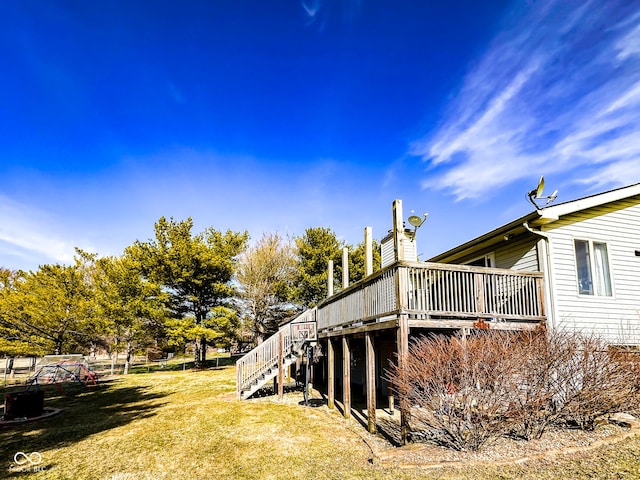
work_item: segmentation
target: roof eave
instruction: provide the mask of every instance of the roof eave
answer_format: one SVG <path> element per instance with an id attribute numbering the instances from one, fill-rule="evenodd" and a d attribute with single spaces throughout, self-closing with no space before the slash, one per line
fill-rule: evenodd
<path id="1" fill-rule="evenodd" d="M 590 208 L 602 205 L 634 196 L 640 195 L 640 183 L 628 186 L 551 206 L 539 209 L 509 223 L 447 251 L 431 258 L 428 262 L 441 262 L 445 260 L 451 262 L 480 249 L 499 243 L 501 238 L 512 233 L 521 233 L 527 230 L 524 225 L 538 227 L 558 221 L 560 217 Z"/>
<path id="2" fill-rule="evenodd" d="M 533 224 L 540 218 L 540 211 L 535 211 L 495 229 L 479 237 L 473 239 L 445 252 L 431 258 L 426 261 L 431 262 L 441 262 L 446 259 L 450 262 L 482 248 L 487 247 L 500 242 L 501 239 L 512 234 L 525 233 L 524 223 Z"/>

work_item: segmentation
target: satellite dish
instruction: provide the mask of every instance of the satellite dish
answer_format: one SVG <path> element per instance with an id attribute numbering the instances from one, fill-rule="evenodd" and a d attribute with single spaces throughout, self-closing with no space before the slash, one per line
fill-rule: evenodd
<path id="1" fill-rule="evenodd" d="M 536 198 L 541 198 L 544 188 L 544 178 L 542 175 L 537 186 L 535 197 Z"/>
<path id="2" fill-rule="evenodd" d="M 538 211 L 541 207 L 534 201 L 537 199 L 545 199 L 547 200 L 545 205 L 552 203 L 557 197 L 558 190 L 555 190 L 552 195 L 544 197 L 543 194 L 544 186 L 545 184 L 543 175 L 541 177 L 536 188 L 528 192 L 528 196 L 529 200 L 534 206 Z"/>
<path id="3" fill-rule="evenodd" d="M 414 215 L 413 215 L 408 218 L 408 222 L 413 226 L 416 227 L 416 228 L 421 226 L 424 221 L 422 218 Z"/>
<path id="4" fill-rule="evenodd" d="M 417 215 L 412 215 L 408 217 L 408 221 L 414 228 L 413 234 L 413 239 L 415 239 L 415 236 L 418 228 L 426 221 L 428 214 L 424 213 L 422 217 L 416 216 Z"/>

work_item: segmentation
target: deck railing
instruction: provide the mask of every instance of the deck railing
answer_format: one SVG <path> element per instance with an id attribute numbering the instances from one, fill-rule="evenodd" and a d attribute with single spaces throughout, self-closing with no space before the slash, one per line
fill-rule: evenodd
<path id="1" fill-rule="evenodd" d="M 238 396 L 240 396 L 241 392 L 279 366 L 280 351 L 285 355 L 291 352 L 293 341 L 291 334 L 291 324 L 294 323 L 313 321 L 316 313 L 316 308 L 305 311 L 292 321 L 282 326 L 277 333 L 269 337 L 262 343 L 246 354 L 236 362 L 236 373 L 237 377 L 236 382 Z"/>
<path id="2" fill-rule="evenodd" d="M 399 262 L 353 285 L 321 303 L 318 307 L 317 318 L 319 332 L 373 322 L 378 322 L 404 313 L 411 319 L 437 320 L 442 319 L 489 319 L 497 321 L 538 322 L 544 320 L 544 308 L 542 284 L 543 273 L 536 272 L 420 262 Z"/>

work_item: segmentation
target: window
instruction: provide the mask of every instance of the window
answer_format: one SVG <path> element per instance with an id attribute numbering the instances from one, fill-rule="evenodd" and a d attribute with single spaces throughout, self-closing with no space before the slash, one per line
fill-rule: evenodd
<path id="1" fill-rule="evenodd" d="M 465 264 L 471 266 L 488 267 L 495 267 L 495 258 L 493 253 L 491 253 L 478 258 Z"/>
<path id="2" fill-rule="evenodd" d="M 574 240 L 578 285 L 579 294 L 585 295 L 608 296 L 612 296 L 612 288 L 607 246 L 607 243 L 583 240 Z"/>

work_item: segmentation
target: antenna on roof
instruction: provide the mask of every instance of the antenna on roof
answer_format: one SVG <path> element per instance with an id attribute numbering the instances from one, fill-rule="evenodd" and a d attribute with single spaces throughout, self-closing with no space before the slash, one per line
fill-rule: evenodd
<path id="1" fill-rule="evenodd" d="M 541 177 L 536 188 L 528 192 L 527 196 L 529 200 L 534 206 L 538 210 L 541 208 L 536 202 L 535 200 L 541 200 L 546 199 L 546 202 L 544 206 L 548 205 L 554 201 L 557 196 L 558 190 L 555 190 L 551 195 L 547 196 L 542 196 L 545 184 L 543 175 Z"/>

